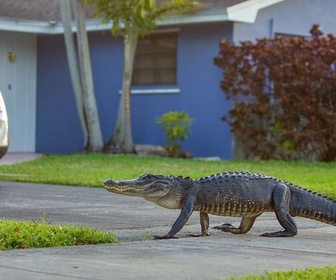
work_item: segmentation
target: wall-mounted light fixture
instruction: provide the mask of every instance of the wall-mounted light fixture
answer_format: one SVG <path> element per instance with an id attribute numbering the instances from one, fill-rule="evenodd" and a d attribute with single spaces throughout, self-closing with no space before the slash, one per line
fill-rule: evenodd
<path id="1" fill-rule="evenodd" d="M 7 58 L 9 62 L 14 62 L 16 59 L 16 53 L 13 51 L 9 51 L 7 54 Z"/>

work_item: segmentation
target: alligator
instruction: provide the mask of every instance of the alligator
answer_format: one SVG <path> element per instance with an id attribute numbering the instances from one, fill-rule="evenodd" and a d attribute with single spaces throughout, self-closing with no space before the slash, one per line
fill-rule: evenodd
<path id="1" fill-rule="evenodd" d="M 260 236 L 267 237 L 291 237 L 297 235 L 297 226 L 292 217 L 298 216 L 315 220 L 336 226 L 336 201 L 288 182 L 263 174 L 244 172 L 228 172 L 195 179 L 188 177 L 145 174 L 136 179 L 121 181 L 116 181 L 109 179 L 104 182 L 104 186 L 108 191 L 119 194 L 141 197 L 162 207 L 170 209 L 181 209 L 180 214 L 167 234 L 161 236 L 156 234 L 153 238 L 160 239 L 176 238 L 175 236 L 187 222 L 193 211 L 200 211 L 201 234 L 190 236 L 209 236 L 209 214 L 223 216 L 242 217 L 240 226 L 236 227 L 226 223 L 213 228 L 215 229 L 236 234 L 245 234 L 251 229 L 257 217 L 266 212 L 275 212 L 276 217 L 283 229 L 273 232 L 266 232 Z"/>

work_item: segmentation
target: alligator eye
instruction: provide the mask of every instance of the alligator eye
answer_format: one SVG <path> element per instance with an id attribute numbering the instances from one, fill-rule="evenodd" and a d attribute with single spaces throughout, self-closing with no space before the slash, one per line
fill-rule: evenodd
<path id="1" fill-rule="evenodd" d="M 150 179 L 154 177 L 154 175 L 150 174 L 143 174 L 143 175 L 139 177 L 142 179 Z"/>

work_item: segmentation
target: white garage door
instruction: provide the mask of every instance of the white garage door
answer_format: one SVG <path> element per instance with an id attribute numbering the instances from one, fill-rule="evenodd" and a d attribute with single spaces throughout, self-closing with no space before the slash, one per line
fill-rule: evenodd
<path id="1" fill-rule="evenodd" d="M 0 32 L 0 89 L 5 100 L 7 109 L 9 126 L 9 152 L 35 152 L 35 139 L 36 117 L 36 36 L 34 35 L 12 32 Z"/>

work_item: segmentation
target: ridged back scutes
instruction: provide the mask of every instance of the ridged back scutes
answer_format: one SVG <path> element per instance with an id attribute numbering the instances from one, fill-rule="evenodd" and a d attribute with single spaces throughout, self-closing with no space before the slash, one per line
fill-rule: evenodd
<path id="1" fill-rule="evenodd" d="M 224 179 L 230 180 L 231 179 L 236 179 L 246 181 L 260 180 L 267 179 L 274 180 L 275 182 L 282 183 L 292 188 L 296 188 L 301 190 L 305 192 L 311 193 L 311 194 L 328 200 L 336 203 L 336 200 L 332 199 L 328 197 L 318 193 L 302 187 L 274 177 L 260 173 L 245 172 L 239 171 L 233 171 L 235 172 L 230 172 L 220 173 L 214 174 L 197 179 L 195 180 L 199 182 L 202 183 L 200 184 L 209 182 L 213 180 Z"/>
<path id="2" fill-rule="evenodd" d="M 271 179 L 279 181 L 281 181 L 271 176 L 265 175 L 260 173 L 242 172 L 225 172 L 227 173 L 222 173 L 214 174 L 197 179 L 200 183 L 218 179 L 242 179 L 246 181 L 252 180 L 263 179 Z"/>
<path id="3" fill-rule="evenodd" d="M 336 203 L 336 200 L 333 199 L 321 194 L 311 190 L 301 187 L 300 186 L 289 183 L 285 183 L 287 184 L 291 187 L 293 187 L 297 188 L 314 196 L 316 196 L 327 200 L 332 202 Z"/>

